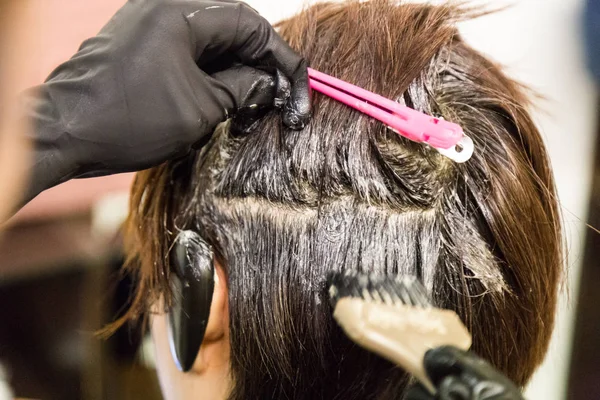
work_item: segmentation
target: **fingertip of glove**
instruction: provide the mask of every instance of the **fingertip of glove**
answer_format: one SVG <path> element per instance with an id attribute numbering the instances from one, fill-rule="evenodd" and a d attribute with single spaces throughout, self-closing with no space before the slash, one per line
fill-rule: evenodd
<path id="1" fill-rule="evenodd" d="M 429 361 L 442 360 L 447 361 L 457 359 L 465 353 L 463 351 L 455 347 L 451 346 L 441 346 L 439 347 L 433 348 L 427 351 L 424 358 L 426 362 Z"/>
<path id="2" fill-rule="evenodd" d="M 302 114 L 293 109 L 289 110 L 285 110 L 283 114 L 283 122 L 288 128 L 295 130 L 302 130 L 308 123 L 310 119 L 310 114 Z"/>
<path id="3" fill-rule="evenodd" d="M 288 100 L 283 113 L 283 121 L 285 125 L 294 130 L 301 130 L 308 124 L 312 116 L 310 94 L 309 90 L 304 93 L 295 89 L 293 94 Z"/>
<path id="4" fill-rule="evenodd" d="M 451 346 L 443 346 L 428 350 L 425 354 L 423 361 L 423 363 L 428 375 L 436 385 L 448 372 L 460 369 L 457 364 L 460 356 L 457 352 L 458 350 Z"/>

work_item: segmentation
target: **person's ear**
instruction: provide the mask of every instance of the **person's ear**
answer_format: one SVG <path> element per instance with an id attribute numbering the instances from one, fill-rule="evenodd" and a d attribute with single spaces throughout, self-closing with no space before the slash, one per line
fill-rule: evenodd
<path id="1" fill-rule="evenodd" d="M 214 264 L 214 287 L 212 300 L 210 308 L 210 314 L 202 342 L 191 372 L 198 374 L 203 374 L 210 370 L 215 371 L 221 371 L 228 370 L 229 364 L 230 347 L 229 336 L 229 318 L 227 280 L 226 273 L 216 258 Z"/>
<path id="2" fill-rule="evenodd" d="M 181 231 L 173 244 L 170 256 L 173 269 L 170 278 L 174 296 L 173 303 L 168 312 L 168 333 L 171 352 L 178 369 L 186 373 L 191 369 L 198 354 L 208 328 L 215 285 L 214 254 L 210 245 L 195 232 L 191 231 Z"/>

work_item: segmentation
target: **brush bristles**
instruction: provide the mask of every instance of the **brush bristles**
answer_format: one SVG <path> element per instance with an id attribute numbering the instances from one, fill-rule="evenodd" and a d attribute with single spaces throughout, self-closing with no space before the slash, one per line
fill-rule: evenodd
<path id="1" fill-rule="evenodd" d="M 341 298 L 348 297 L 359 298 L 369 301 L 373 301 L 393 305 L 407 305 L 426 308 L 432 306 L 425 288 L 417 278 L 408 276 L 400 277 L 390 277 L 365 273 L 349 272 L 343 273 L 332 273 L 329 279 L 329 295 L 333 308 Z"/>

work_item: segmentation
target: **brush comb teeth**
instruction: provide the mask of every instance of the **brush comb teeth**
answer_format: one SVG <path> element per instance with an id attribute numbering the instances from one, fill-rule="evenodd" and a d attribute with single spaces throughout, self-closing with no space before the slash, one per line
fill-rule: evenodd
<path id="1" fill-rule="evenodd" d="M 330 300 L 333 308 L 341 298 L 348 297 L 365 299 L 363 300 L 382 303 L 390 305 L 406 305 L 427 308 L 432 306 L 425 288 L 421 282 L 415 277 L 409 276 L 404 276 L 396 277 L 356 272 L 354 271 L 348 271 L 341 273 L 331 273 L 328 280 Z"/>

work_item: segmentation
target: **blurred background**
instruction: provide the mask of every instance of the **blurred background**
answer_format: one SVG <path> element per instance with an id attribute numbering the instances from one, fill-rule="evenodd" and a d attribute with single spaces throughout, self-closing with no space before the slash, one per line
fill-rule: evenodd
<path id="1" fill-rule="evenodd" d="M 111 177 L 73 181 L 43 193 L 9 221 L 0 238 L 0 359 L 17 397 L 42 399 L 161 399 L 153 368 L 152 347 L 138 329 L 124 329 L 108 340 L 97 339 L 93 333 L 123 311 L 132 285 L 118 273 L 122 260 L 118 229 L 127 212 L 127 193 L 133 175 L 126 174 Z M 600 49 L 593 40 L 600 42 L 600 7 L 585 9 L 585 0 L 490 0 L 474 2 L 493 8 L 510 7 L 500 12 L 461 25 L 464 36 L 473 46 L 504 65 L 510 74 L 541 94 L 534 114 L 544 136 L 554 167 L 563 213 L 568 254 L 568 278 L 565 283 L 550 353 L 526 391 L 529 399 L 600 399 L 600 289 L 600 233 L 591 227 L 600 228 L 600 166 L 598 125 L 600 114 L 597 83 L 590 67 L 600 59 Z M 53 68 L 73 54 L 84 39 L 95 34 L 125 0 L 16 0 L 28 9 L 36 22 L 40 52 L 35 58 L 36 64 L 22 84 L 23 88 L 41 83 Z M 310 2 L 299 0 L 247 0 L 249 4 L 273 22 L 295 13 Z M 584 30 L 585 19 L 592 22 L 592 29 Z M 585 49 L 597 52 L 595 60 Z"/>

